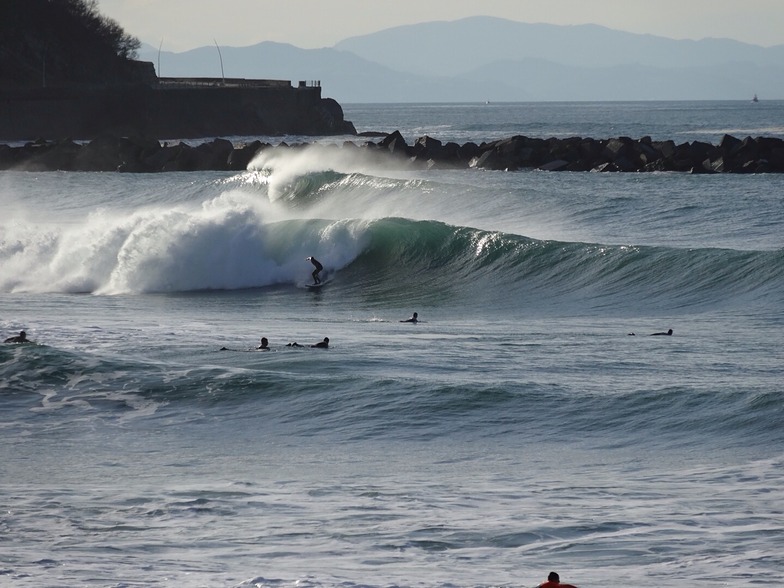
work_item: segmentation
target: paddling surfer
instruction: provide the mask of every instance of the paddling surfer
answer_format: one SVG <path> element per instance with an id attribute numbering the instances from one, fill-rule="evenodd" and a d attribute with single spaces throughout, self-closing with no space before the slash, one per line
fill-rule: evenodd
<path id="1" fill-rule="evenodd" d="M 30 343 L 30 340 L 27 339 L 27 335 L 25 331 L 20 331 L 19 335 L 17 336 L 10 337 L 4 340 L 4 343 Z"/>
<path id="2" fill-rule="evenodd" d="M 329 338 L 325 337 L 322 341 L 316 343 L 309 346 L 311 348 L 321 348 L 325 349 L 329 348 Z M 285 345 L 288 347 L 306 347 L 296 342 L 292 342 Z"/>
<path id="3" fill-rule="evenodd" d="M 670 329 L 666 332 L 658 332 L 652 333 L 648 336 L 672 336 L 673 334 L 673 329 Z M 627 334 L 630 336 L 635 336 L 635 332 L 631 332 Z"/>
<path id="4" fill-rule="evenodd" d="M 547 581 L 540 584 L 537 588 L 577 588 L 570 584 L 564 584 L 560 583 L 560 578 L 558 573 L 554 572 L 550 572 Z"/>
<path id="5" fill-rule="evenodd" d="M 673 329 L 670 329 L 666 332 L 659 332 L 653 333 L 649 336 L 671 336 L 673 333 Z"/>

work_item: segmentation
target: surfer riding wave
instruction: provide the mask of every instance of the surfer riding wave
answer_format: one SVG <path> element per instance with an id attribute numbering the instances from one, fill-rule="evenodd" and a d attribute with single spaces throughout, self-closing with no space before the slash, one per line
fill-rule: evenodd
<path id="1" fill-rule="evenodd" d="M 312 274 L 314 280 L 314 284 L 320 284 L 321 280 L 319 274 L 323 269 L 323 265 L 314 257 L 310 256 L 305 259 L 311 262 L 315 268 Z"/>

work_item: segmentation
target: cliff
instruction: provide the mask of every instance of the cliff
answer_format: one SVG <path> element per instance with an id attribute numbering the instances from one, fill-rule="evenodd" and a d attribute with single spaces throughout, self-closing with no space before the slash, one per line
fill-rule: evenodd
<path id="1" fill-rule="evenodd" d="M 0 5 L 0 140 L 12 141 L 73 139 L 88 140 L 107 135 L 170 139 L 234 135 L 317 135 L 354 134 L 354 127 L 343 119 L 342 109 L 334 100 L 322 98 L 320 85 L 301 82 L 295 87 L 288 81 L 229 79 L 158 79 L 152 63 L 134 60 L 141 42 L 123 30 L 118 23 L 100 14 L 96 0 L 1 0 Z"/>

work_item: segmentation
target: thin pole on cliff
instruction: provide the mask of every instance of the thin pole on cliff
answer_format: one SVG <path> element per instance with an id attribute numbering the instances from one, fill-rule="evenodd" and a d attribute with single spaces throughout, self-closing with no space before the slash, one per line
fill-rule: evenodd
<path id="1" fill-rule="evenodd" d="M 219 55 L 219 57 L 221 68 L 221 72 L 222 82 L 225 86 L 225 78 L 223 64 L 221 52 L 216 40 L 214 38 L 214 42 Z"/>
<path id="2" fill-rule="evenodd" d="M 157 74 L 159 78 L 161 77 L 160 58 L 161 51 L 163 40 L 162 38 L 159 45 L 158 53 L 157 66 Z"/>

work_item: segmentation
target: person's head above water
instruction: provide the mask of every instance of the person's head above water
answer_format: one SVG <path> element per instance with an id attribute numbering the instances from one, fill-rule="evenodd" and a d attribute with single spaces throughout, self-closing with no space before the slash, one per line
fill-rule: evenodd
<path id="1" fill-rule="evenodd" d="M 538 588 L 576 588 L 573 584 L 561 584 L 559 574 L 555 572 L 550 572 L 547 578 L 547 581 L 540 584 Z"/>
<path id="2" fill-rule="evenodd" d="M 27 336 L 25 331 L 20 331 L 19 335 L 7 338 L 4 342 L 9 343 L 27 343 L 28 341 Z"/>

